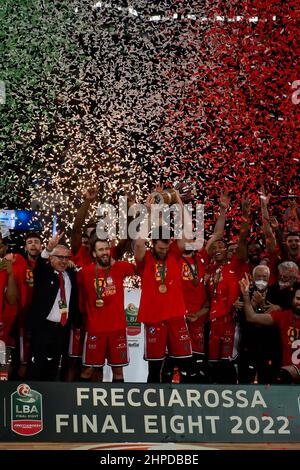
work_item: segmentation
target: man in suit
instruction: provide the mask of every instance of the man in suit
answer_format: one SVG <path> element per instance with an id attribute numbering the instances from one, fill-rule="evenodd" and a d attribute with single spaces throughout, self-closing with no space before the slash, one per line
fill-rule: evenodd
<path id="1" fill-rule="evenodd" d="M 58 375 L 59 364 L 62 357 L 60 379 L 64 378 L 68 355 L 68 347 L 71 327 L 78 315 L 78 296 L 75 273 L 73 269 L 67 268 L 70 257 L 70 251 L 67 246 L 58 244 L 63 234 L 58 234 L 50 240 L 46 248 L 37 260 L 33 273 L 34 279 L 34 287 L 32 304 L 28 318 L 28 325 L 31 335 L 31 350 L 27 373 L 27 380 L 55 380 Z"/>

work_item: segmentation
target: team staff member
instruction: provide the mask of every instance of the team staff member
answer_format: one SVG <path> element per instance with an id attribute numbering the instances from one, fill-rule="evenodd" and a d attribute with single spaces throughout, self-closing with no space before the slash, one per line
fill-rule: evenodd
<path id="1" fill-rule="evenodd" d="M 113 382 L 123 382 L 123 372 L 122 367 L 129 364 L 127 341 L 126 322 L 124 308 L 124 290 L 123 283 L 125 278 L 135 274 L 135 265 L 124 261 L 114 261 L 111 256 L 109 242 L 97 239 L 94 243 L 93 250 L 93 255 L 96 261 L 90 265 L 83 268 L 78 277 L 81 297 L 81 309 L 86 315 L 86 331 L 83 356 L 83 364 L 87 367 L 103 367 L 106 358 L 113 371 Z M 84 373 L 82 378 L 86 378 Z"/>
<path id="2" fill-rule="evenodd" d="M 279 329 L 281 338 L 282 354 L 282 362 L 280 371 L 277 378 L 277 383 L 287 384 L 290 383 L 300 383 L 300 356 L 299 352 L 300 340 L 300 284 L 294 285 L 294 294 L 291 309 L 286 311 L 275 310 L 265 313 L 255 313 L 251 303 L 249 292 L 250 286 L 250 282 L 246 273 L 244 278 L 240 281 L 240 285 L 244 300 L 244 307 L 247 321 L 262 325 L 276 325 Z"/>
<path id="3" fill-rule="evenodd" d="M 281 361 L 281 342 L 278 328 L 258 325 L 245 321 L 243 309 L 240 309 L 241 340 L 239 361 L 239 383 L 253 383 L 256 376 L 259 384 L 267 384 L 274 383 L 277 376 Z M 252 272 L 253 285 L 250 291 L 251 303 L 255 313 L 262 314 L 270 310 L 270 300 L 268 283 L 270 278 L 270 271 L 267 265 L 257 265 Z M 273 304 L 272 308 L 279 310 L 286 310 Z M 242 303 L 239 308 L 243 307 Z"/>
<path id="4" fill-rule="evenodd" d="M 34 279 L 34 285 L 32 303 L 27 319 L 28 328 L 31 334 L 30 359 L 27 368 L 27 380 L 56 380 L 60 361 L 62 357 L 62 366 L 60 376 L 64 380 L 68 361 L 68 348 L 71 325 L 76 321 L 79 315 L 78 308 L 78 295 L 75 271 L 67 267 L 71 253 L 67 246 L 58 244 L 63 234 L 58 234 L 49 241 L 46 248 L 37 260 L 33 273 Z"/>

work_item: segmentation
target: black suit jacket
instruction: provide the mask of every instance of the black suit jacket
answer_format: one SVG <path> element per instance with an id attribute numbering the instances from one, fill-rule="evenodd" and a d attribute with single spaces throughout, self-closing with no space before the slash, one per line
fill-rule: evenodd
<path id="1" fill-rule="evenodd" d="M 33 271 L 34 282 L 33 293 L 33 297 L 31 307 L 27 317 L 27 328 L 32 331 L 41 328 L 42 325 L 51 311 L 59 289 L 59 277 L 51 265 L 49 260 L 40 256 L 37 260 L 36 265 Z M 76 280 L 76 274 L 74 270 L 69 268 L 65 271 L 68 273 L 71 283 L 71 293 L 69 305 L 68 320 L 66 328 L 70 328 L 72 324 L 77 324 L 80 318 L 78 298 L 78 292 Z"/>

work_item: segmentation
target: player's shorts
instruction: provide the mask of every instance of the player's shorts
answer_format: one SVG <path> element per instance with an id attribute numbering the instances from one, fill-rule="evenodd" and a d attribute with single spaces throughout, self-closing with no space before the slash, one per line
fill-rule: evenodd
<path id="1" fill-rule="evenodd" d="M 69 356 L 72 357 L 81 357 L 83 353 L 84 333 L 80 328 L 72 328 L 70 333 L 69 350 Z"/>
<path id="2" fill-rule="evenodd" d="M 0 340 L 4 341 L 7 347 L 14 348 L 16 347 L 16 340 L 10 334 L 12 328 L 15 321 L 15 315 L 6 315 L 5 320 L 2 322 L 1 320 L 0 329 Z"/>
<path id="3" fill-rule="evenodd" d="M 232 360 L 236 359 L 238 355 L 239 333 L 239 329 L 231 315 L 227 315 L 212 320 L 211 323 L 209 339 L 209 347 L 208 360 L 215 360 L 228 359 Z"/>
<path id="4" fill-rule="evenodd" d="M 193 322 L 187 322 L 189 332 L 191 341 L 192 348 L 192 352 L 196 354 L 204 354 L 205 352 L 204 335 L 204 329 L 206 317 L 202 316 L 195 321 Z"/>
<path id="5" fill-rule="evenodd" d="M 145 324 L 145 350 L 144 359 L 149 361 L 154 360 L 160 360 L 164 359 L 167 352 L 170 357 L 183 358 L 192 356 L 192 351 L 190 338 L 188 328 L 184 317 L 176 317 L 156 323 L 149 323 Z"/>
<path id="6" fill-rule="evenodd" d="M 103 367 L 107 358 L 108 365 L 116 367 L 119 366 L 125 366 L 129 364 L 129 358 L 126 329 L 123 330 L 92 334 L 86 333 L 84 342 L 83 353 L 83 366 Z"/>

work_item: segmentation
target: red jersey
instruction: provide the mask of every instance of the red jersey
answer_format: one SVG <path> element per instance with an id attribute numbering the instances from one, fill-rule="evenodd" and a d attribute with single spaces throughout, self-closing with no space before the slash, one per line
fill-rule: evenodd
<path id="1" fill-rule="evenodd" d="M 13 305 L 12 305 L 5 301 L 4 311 L 4 315 L 9 317 L 16 316 L 18 311 L 22 306 L 22 284 L 25 266 L 26 266 L 26 262 L 22 256 L 18 254 L 14 254 L 14 261 L 12 265 L 14 279 L 17 287 L 18 293 L 18 303 Z"/>
<path id="2" fill-rule="evenodd" d="M 278 280 L 278 266 L 282 261 L 279 248 L 277 247 L 274 252 L 271 253 L 267 251 L 265 254 L 265 256 L 268 260 L 267 266 L 269 267 L 270 271 L 269 285 L 271 285 L 277 282 Z"/>
<path id="3" fill-rule="evenodd" d="M 227 315 L 232 312 L 233 304 L 238 298 L 240 293 L 238 279 L 233 269 L 231 269 L 231 263 L 220 266 L 208 276 L 207 286 L 210 300 L 210 320 Z"/>
<path id="4" fill-rule="evenodd" d="M 89 334 L 102 332 L 117 331 L 126 328 L 126 321 L 124 307 L 124 291 L 123 282 L 125 277 L 135 275 L 135 265 L 124 261 L 116 261 L 110 268 L 107 274 L 107 269 L 98 267 L 98 283 L 99 289 L 102 289 L 102 298 L 105 304 L 101 307 L 96 306 L 97 295 L 96 265 L 95 263 L 85 267 L 78 274 L 79 291 L 81 298 L 80 304 L 83 311 L 87 316 L 87 323 L 86 328 Z"/>
<path id="5" fill-rule="evenodd" d="M 4 323 L 3 322 L 3 319 L 4 305 L 6 301 L 5 292 L 6 292 L 7 282 L 7 271 L 5 270 L 1 270 L 0 273 L 0 324 Z"/>
<path id="6" fill-rule="evenodd" d="M 193 257 L 189 256 L 182 256 L 179 261 L 184 299 L 186 308 L 188 313 L 194 313 L 200 310 L 203 306 L 207 297 L 204 282 L 204 276 L 206 267 L 209 261 L 208 255 L 205 249 L 203 249 L 198 253 L 196 253 Z M 193 281 L 196 274 L 197 274 L 198 281 L 197 285 L 193 285 Z"/>
<path id="7" fill-rule="evenodd" d="M 299 346 L 300 348 L 300 317 L 297 317 L 290 309 L 285 311 L 274 311 L 270 313 L 272 317 L 275 325 L 277 325 L 280 331 L 281 340 L 282 348 L 282 366 L 288 366 L 293 364 L 299 367 L 300 361 Z"/>
<path id="8" fill-rule="evenodd" d="M 20 298 L 22 286 L 22 275 L 24 268 L 25 264 L 25 260 L 22 256 L 18 254 L 14 254 L 14 261 L 12 265 L 14 279 L 17 287 L 19 296 L 18 303 L 12 305 L 7 302 L 5 295 L 5 291 L 7 287 L 7 274 L 6 270 L 1 272 L 1 291 L 0 296 L 2 296 L 1 302 L 2 310 L 2 320 L 4 324 L 4 335 L 3 339 L 5 342 L 10 340 L 8 339 L 10 331 L 18 312 L 18 310 L 20 307 Z M 5 282 L 4 291 L 3 288 L 3 283 Z"/>
<path id="9" fill-rule="evenodd" d="M 250 274 L 248 273 L 252 273 L 252 270 L 249 262 L 244 261 L 240 261 L 236 255 L 233 255 L 231 260 L 229 264 L 230 264 L 230 269 L 235 272 L 234 273 L 236 276 L 238 280 L 240 280 L 245 277 L 245 273 Z"/>
<path id="10" fill-rule="evenodd" d="M 142 289 L 140 305 L 138 316 L 138 321 L 146 323 L 155 323 L 175 317 L 181 317 L 185 315 L 186 310 L 182 290 L 180 264 L 181 252 L 176 248 L 178 243 L 174 242 L 170 248 L 165 263 L 165 276 L 164 283 L 167 289 L 165 293 L 159 292 L 159 287 L 162 283 L 162 275 L 163 265 L 162 261 L 155 258 L 151 251 L 147 251 L 142 262 L 137 262 L 138 269 L 141 274 L 142 280 Z"/>
<path id="11" fill-rule="evenodd" d="M 89 248 L 83 245 L 81 245 L 77 253 L 75 254 L 72 253 L 71 258 L 71 259 L 75 264 L 77 266 L 82 267 L 87 266 L 93 263 L 93 259 L 90 253 Z"/>
<path id="12" fill-rule="evenodd" d="M 25 259 L 25 264 L 23 267 L 21 282 L 20 302 L 22 310 L 29 307 L 31 303 L 32 299 L 33 289 L 34 283 L 33 272 L 34 266 L 35 268 L 36 261 L 27 259 L 26 261 Z"/>

